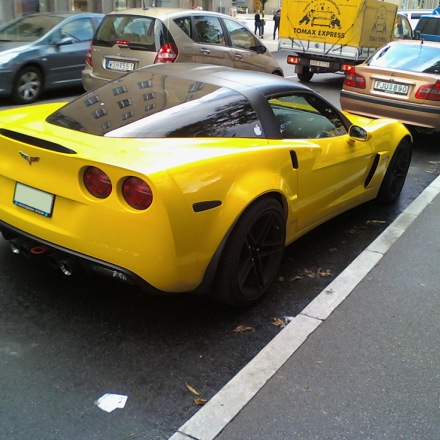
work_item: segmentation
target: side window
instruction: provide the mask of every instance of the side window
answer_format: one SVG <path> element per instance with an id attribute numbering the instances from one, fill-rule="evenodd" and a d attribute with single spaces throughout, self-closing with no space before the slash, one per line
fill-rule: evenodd
<path id="1" fill-rule="evenodd" d="M 412 39 L 413 35 L 411 34 L 413 34 L 411 26 L 407 18 L 403 18 L 402 20 L 402 24 L 403 38 L 406 39 Z"/>
<path id="2" fill-rule="evenodd" d="M 237 23 L 231 20 L 225 19 L 224 18 L 224 22 L 229 33 L 231 41 L 233 47 L 245 49 L 250 49 L 251 47 L 255 47 L 256 43 L 255 44 L 255 39 L 252 33 L 244 27 Z"/>
<path id="3" fill-rule="evenodd" d="M 61 34 L 62 38 L 65 37 L 69 37 L 73 38 L 75 42 L 79 42 L 90 41 L 93 37 L 93 27 L 92 23 L 90 19 L 77 19 L 77 20 L 70 22 L 63 26 L 61 30 Z"/>
<path id="4" fill-rule="evenodd" d="M 300 93 L 292 95 L 279 97 L 269 99 L 269 103 L 277 120 L 282 137 L 288 139 L 305 139 L 331 137 L 343 135 L 347 133 L 346 127 L 336 111 L 325 102 L 318 97 L 307 93 Z"/>
<path id="5" fill-rule="evenodd" d="M 412 38 L 412 31 L 408 20 L 403 16 L 397 16 L 394 31 L 394 39 L 408 39 Z"/>
<path id="6" fill-rule="evenodd" d="M 220 21 L 217 17 L 205 16 L 194 16 L 195 23 L 195 27 L 197 31 L 197 38 L 199 42 L 211 44 L 221 45 L 225 45 L 225 40 L 222 27 Z"/>
<path id="7" fill-rule="evenodd" d="M 192 33 L 191 22 L 191 18 L 189 17 L 181 17 L 174 20 L 175 23 L 188 37 L 193 38 Z"/>

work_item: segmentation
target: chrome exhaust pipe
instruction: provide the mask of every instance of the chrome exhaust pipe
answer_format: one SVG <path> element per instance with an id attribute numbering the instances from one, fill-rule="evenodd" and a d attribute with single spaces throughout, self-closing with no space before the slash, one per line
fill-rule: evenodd
<path id="1" fill-rule="evenodd" d="M 77 271 L 79 266 L 77 261 L 73 258 L 69 257 L 67 254 L 63 254 L 58 252 L 51 255 L 49 257 L 51 264 L 55 269 L 59 269 L 64 275 L 69 276 L 73 275 Z"/>
<path id="2" fill-rule="evenodd" d="M 15 243 L 15 242 L 11 240 L 10 243 L 10 248 L 12 252 L 13 253 L 17 255 L 21 253 L 21 251 L 19 245 Z"/>
<path id="3" fill-rule="evenodd" d="M 74 265 L 75 265 L 74 261 L 69 259 L 67 259 L 59 261 L 59 268 L 64 275 L 67 276 L 71 276 L 74 272 Z"/>
<path id="4" fill-rule="evenodd" d="M 10 248 L 12 252 L 13 253 L 18 255 L 19 254 L 29 257 L 31 256 L 31 249 L 36 245 L 33 242 L 22 238 L 17 238 L 19 239 L 10 240 Z"/>

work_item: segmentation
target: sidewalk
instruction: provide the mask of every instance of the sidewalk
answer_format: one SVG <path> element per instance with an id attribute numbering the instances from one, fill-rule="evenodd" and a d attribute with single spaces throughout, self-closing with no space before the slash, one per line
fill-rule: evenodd
<path id="1" fill-rule="evenodd" d="M 275 40 L 273 37 L 274 23 L 272 15 L 265 15 L 265 20 L 266 24 L 264 28 L 264 34 L 263 38 L 256 34 L 257 37 L 267 48 L 270 52 L 278 51 L 278 31 Z M 254 16 L 249 14 L 248 15 L 242 14 L 238 14 L 235 18 L 243 24 L 253 33 L 255 29 L 254 22 Z"/>
<path id="2" fill-rule="evenodd" d="M 440 273 L 439 269 L 440 255 L 440 177 L 438 177 L 366 250 L 296 317 L 247 365 L 200 410 L 173 435 L 170 440 L 248 440 L 337 439 L 404 439 L 440 440 Z"/>

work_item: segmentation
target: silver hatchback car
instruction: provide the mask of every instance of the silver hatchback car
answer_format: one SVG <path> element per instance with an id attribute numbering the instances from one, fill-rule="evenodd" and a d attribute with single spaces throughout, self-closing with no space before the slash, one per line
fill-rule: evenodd
<path id="1" fill-rule="evenodd" d="M 115 79 L 123 74 L 144 66 L 155 63 L 191 62 L 228 66 L 240 69 L 260 71 L 283 76 L 283 71 L 274 57 L 253 33 L 239 22 L 231 17 L 223 14 L 205 11 L 158 8 L 148 8 L 144 9 L 129 9 L 107 14 L 95 34 L 91 44 L 86 66 L 82 73 L 83 88 L 89 90 L 109 80 Z"/>

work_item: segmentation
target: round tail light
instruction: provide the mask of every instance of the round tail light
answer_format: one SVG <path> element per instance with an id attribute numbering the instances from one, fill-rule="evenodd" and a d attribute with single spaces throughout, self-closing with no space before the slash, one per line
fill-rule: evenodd
<path id="1" fill-rule="evenodd" d="M 138 210 L 144 210 L 148 208 L 151 204 L 153 199 L 152 191 L 149 185 L 141 179 L 136 177 L 129 177 L 123 182 L 122 189 L 122 193 L 125 200 L 130 206 Z"/>
<path id="2" fill-rule="evenodd" d="M 96 167 L 91 166 L 86 169 L 83 176 L 83 181 L 86 188 L 93 196 L 98 198 L 103 199 L 108 197 L 112 191 L 112 184 L 109 178 L 105 172 Z"/>

